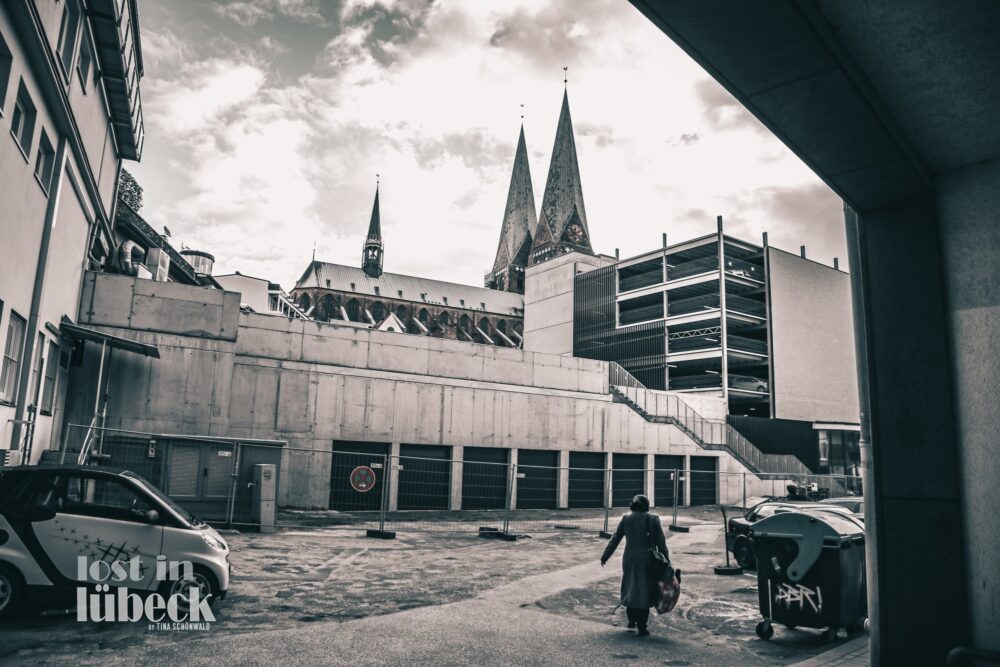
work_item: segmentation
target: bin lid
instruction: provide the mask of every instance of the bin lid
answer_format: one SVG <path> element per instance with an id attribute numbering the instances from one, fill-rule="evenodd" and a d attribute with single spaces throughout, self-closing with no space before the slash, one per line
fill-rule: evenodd
<path id="1" fill-rule="evenodd" d="M 819 558 L 824 545 L 840 546 L 844 542 L 853 541 L 864 534 L 863 525 L 851 516 L 835 512 L 810 510 L 778 513 L 754 524 L 751 530 L 751 539 L 766 538 L 782 538 L 794 541 L 798 548 L 798 554 L 787 569 L 787 577 L 794 582 L 800 581 Z"/>
<path id="2" fill-rule="evenodd" d="M 864 534 L 864 526 L 855 518 L 847 514 L 810 508 L 798 510 L 779 512 L 752 525 L 752 532 L 755 537 L 786 537 L 790 534 L 805 535 L 822 539 L 828 542 L 835 538 L 850 539 Z"/>

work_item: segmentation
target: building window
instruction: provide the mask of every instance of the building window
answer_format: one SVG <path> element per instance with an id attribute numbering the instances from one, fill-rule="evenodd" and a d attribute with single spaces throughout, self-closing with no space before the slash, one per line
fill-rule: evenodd
<path id="1" fill-rule="evenodd" d="M 81 49 L 79 58 L 77 64 L 77 71 L 82 87 L 83 92 L 87 93 L 93 65 L 93 51 L 88 39 L 84 36 L 81 40 Z"/>
<path id="2" fill-rule="evenodd" d="M 54 156 L 54 151 L 50 141 L 44 129 L 41 132 L 41 136 L 36 159 L 36 164 L 34 173 L 36 178 L 47 195 L 49 193 L 53 174 Z"/>
<path id="3" fill-rule="evenodd" d="M 20 147 L 26 159 L 31 150 L 36 114 L 36 109 L 29 95 L 22 79 L 19 84 L 18 91 L 12 116 L 11 133 Z"/>
<path id="4" fill-rule="evenodd" d="M 4 349 L 2 369 L 0 369 L 0 402 L 13 403 L 15 395 L 21 359 L 23 354 L 24 340 L 26 321 L 11 310 L 6 341 Z"/>
<path id="5" fill-rule="evenodd" d="M 40 408 L 42 413 L 50 415 L 52 411 L 57 381 L 60 355 L 59 350 L 59 346 L 54 342 L 48 342 L 48 353 L 46 359 L 44 380 Z"/>
<path id="6" fill-rule="evenodd" d="M 57 49 L 64 74 L 69 78 L 75 54 L 80 21 L 79 10 L 75 0 L 68 0 L 64 5 Z"/>
<path id="7" fill-rule="evenodd" d="M 0 117 L 2 117 L 6 101 L 6 96 L 8 91 L 9 79 L 12 67 L 12 55 L 2 35 L 0 35 Z"/>

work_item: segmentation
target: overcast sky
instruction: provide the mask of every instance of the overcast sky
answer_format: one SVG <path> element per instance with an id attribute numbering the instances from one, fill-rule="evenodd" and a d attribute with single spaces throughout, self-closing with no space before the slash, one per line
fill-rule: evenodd
<path id="1" fill-rule="evenodd" d="M 374 193 L 376 172 L 381 174 L 381 209 L 387 271 L 480 285 L 495 256 L 522 110 L 536 203 L 541 202 L 562 94 L 564 65 L 569 67 L 569 95 L 591 237 L 595 251 L 627 257 L 659 246 L 662 231 L 672 243 L 715 231 L 715 215 L 724 215 L 728 232 L 757 242 L 766 229 L 772 244 L 794 252 L 806 244 L 809 256 L 828 264 L 847 253 L 841 201 L 689 58 L 625 0 L 169 0 L 139 0 L 145 74 L 141 86 L 146 133 L 142 164 L 126 163 L 145 190 L 144 216 L 155 227 L 169 226 L 175 243 L 214 253 L 217 273 L 241 272 L 278 281 L 289 290 L 308 264 L 315 242 L 317 259 L 358 266 Z"/>

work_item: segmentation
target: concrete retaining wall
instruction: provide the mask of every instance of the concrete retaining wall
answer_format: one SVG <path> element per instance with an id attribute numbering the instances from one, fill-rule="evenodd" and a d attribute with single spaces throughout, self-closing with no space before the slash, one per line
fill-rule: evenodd
<path id="1" fill-rule="evenodd" d="M 435 445 L 720 456 L 720 471 L 742 471 L 743 467 L 725 453 L 703 450 L 674 426 L 649 423 L 623 404 L 613 403 L 607 391 L 607 367 L 602 362 L 416 336 L 356 329 L 255 314 L 231 316 L 229 294 L 173 285 L 157 296 L 147 281 L 91 273 L 88 277 L 87 324 L 112 334 L 157 345 L 160 360 L 117 351 L 112 358 L 108 426 L 144 432 L 209 435 L 287 441 L 279 492 L 279 504 L 308 507 L 326 507 L 329 499 L 331 451 L 336 440 Z M 90 348 L 84 356 L 84 368 L 74 374 L 68 398 L 70 421 L 89 423 L 97 366 L 97 350 Z M 209 304 L 195 334 L 181 319 L 199 298 Z M 137 312 L 144 313 L 140 328 L 127 326 Z M 239 322 L 232 340 L 229 335 L 234 320 Z"/>

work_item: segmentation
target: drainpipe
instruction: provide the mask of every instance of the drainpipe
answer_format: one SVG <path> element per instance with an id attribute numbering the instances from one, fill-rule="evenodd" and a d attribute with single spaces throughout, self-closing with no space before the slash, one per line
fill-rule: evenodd
<path id="1" fill-rule="evenodd" d="M 58 209 L 65 176 L 67 157 L 67 141 L 65 135 L 60 135 L 54 165 L 53 177 L 55 182 L 50 188 L 40 244 L 28 321 L 26 326 L 24 347 L 21 365 L 21 372 L 15 402 L 16 407 L 11 439 L 11 450 L 18 450 L 20 446 L 21 429 L 27 405 L 32 363 L 36 345 L 40 310 L 51 237 Z M 39 376 L 39 383 L 44 380 Z"/>

